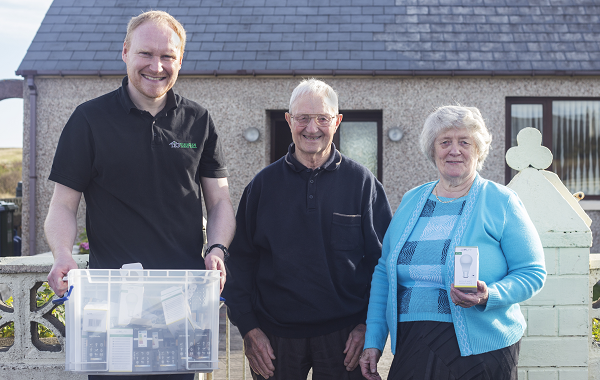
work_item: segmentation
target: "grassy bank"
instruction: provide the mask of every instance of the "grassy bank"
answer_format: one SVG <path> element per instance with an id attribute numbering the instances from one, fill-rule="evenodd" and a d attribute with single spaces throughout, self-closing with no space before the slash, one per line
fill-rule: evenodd
<path id="1" fill-rule="evenodd" d="M 10 198 L 15 197 L 15 191 L 17 184 L 22 178 L 22 148 L 0 148 L 0 198 Z"/>

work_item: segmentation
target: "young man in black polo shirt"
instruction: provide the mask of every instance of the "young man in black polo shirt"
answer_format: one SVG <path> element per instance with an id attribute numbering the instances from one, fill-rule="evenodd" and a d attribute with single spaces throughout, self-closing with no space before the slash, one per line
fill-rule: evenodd
<path id="1" fill-rule="evenodd" d="M 228 264 L 231 276 L 224 291 L 231 318 L 242 334 L 254 379 L 304 380 L 312 367 L 314 380 L 330 379 L 345 380 L 363 379 L 358 363 L 364 342 L 366 315 L 372 274 L 380 256 L 383 238 L 392 215 L 383 187 L 366 167 L 340 154 L 332 143 L 333 137 L 342 119 L 339 113 L 337 96 L 333 89 L 322 81 L 312 79 L 303 82 L 294 90 L 290 102 L 290 113 L 285 114 L 294 139 L 288 154 L 261 171 L 244 190 L 237 213 L 237 231 L 231 246 L 233 254 Z"/>
<path id="2" fill-rule="evenodd" d="M 45 232 L 55 260 L 47 281 L 57 294 L 63 294 L 67 287 L 62 278 L 77 266 L 70 255 L 76 235 L 76 215 L 82 192 L 87 205 L 86 224 L 90 247 L 90 268 L 120 268 L 124 263 L 141 262 L 145 269 L 216 269 L 222 272 L 221 289 L 225 281 L 224 259 L 235 230 L 235 220 L 226 178 L 228 174 L 218 133 L 207 110 L 197 104 L 174 93 L 172 89 L 181 66 L 185 43 L 185 31 L 179 22 L 165 12 L 150 11 L 133 18 L 129 23 L 122 54 L 127 67 L 127 75 L 119 89 L 80 105 L 72 115 L 61 135 L 49 179 L 56 183 L 45 226 Z M 204 197 L 207 214 L 207 234 L 209 249 L 203 260 L 202 212 L 201 193 Z"/>

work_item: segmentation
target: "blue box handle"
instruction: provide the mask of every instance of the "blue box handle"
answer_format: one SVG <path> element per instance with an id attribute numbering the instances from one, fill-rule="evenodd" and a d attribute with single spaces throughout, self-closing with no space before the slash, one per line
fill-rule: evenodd
<path id="1" fill-rule="evenodd" d="M 52 303 L 57 305 L 61 305 L 66 301 L 68 300 L 73 289 L 73 285 L 71 285 L 67 293 L 63 295 L 63 297 L 52 300 Z"/>

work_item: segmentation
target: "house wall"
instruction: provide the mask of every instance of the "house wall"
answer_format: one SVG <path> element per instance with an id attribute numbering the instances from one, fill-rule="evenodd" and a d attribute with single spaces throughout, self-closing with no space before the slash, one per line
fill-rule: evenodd
<path id="1" fill-rule="evenodd" d="M 418 147 L 418 137 L 426 116 L 438 106 L 452 104 L 474 106 L 480 109 L 493 136 L 492 148 L 481 174 L 484 178 L 504 183 L 505 97 L 513 96 L 600 96 L 600 78 L 562 77 L 471 77 L 359 78 L 323 77 L 339 93 L 340 109 L 353 110 L 383 110 L 383 183 L 393 209 L 397 208 L 404 193 L 412 187 L 437 178 L 436 171 L 425 159 Z M 175 87 L 176 92 L 201 104 L 210 111 L 223 138 L 230 171 L 230 184 L 232 200 L 236 208 L 245 186 L 259 170 L 269 163 L 270 151 L 270 130 L 267 110 L 287 110 L 290 94 L 301 78 L 247 77 L 214 77 L 206 78 L 180 77 Z M 43 237 L 43 222 L 47 213 L 54 185 L 48 179 L 54 152 L 61 131 L 75 107 L 82 102 L 113 90 L 120 85 L 121 77 L 37 77 L 35 81 L 38 93 L 37 192 L 37 252 L 43 252 L 49 249 Z M 29 146 L 29 97 L 25 95 L 25 113 L 24 168 L 28 168 Z M 258 128 L 262 134 L 258 142 L 250 143 L 242 137 L 243 130 L 251 126 Z M 387 129 L 399 126 L 404 132 L 403 140 L 393 143 L 387 137 Z M 28 214 L 29 202 L 24 198 L 23 223 L 24 236 L 28 235 L 29 225 Z M 588 212 L 597 221 L 591 225 L 595 236 L 600 236 L 600 213 Z M 81 230 L 85 225 L 84 205 L 81 205 L 77 224 Z M 24 194 L 28 194 L 28 172 L 24 170 Z M 23 239 L 23 252 L 28 252 L 27 239 Z M 600 252 L 600 248 L 596 244 L 591 252 Z"/>

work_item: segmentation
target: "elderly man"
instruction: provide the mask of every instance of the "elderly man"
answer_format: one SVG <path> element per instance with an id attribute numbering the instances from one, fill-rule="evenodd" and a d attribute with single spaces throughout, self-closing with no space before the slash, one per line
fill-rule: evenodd
<path id="1" fill-rule="evenodd" d="M 181 67 L 185 44 L 185 30 L 177 20 L 165 12 L 150 11 L 133 18 L 129 23 L 121 57 L 127 65 L 127 74 L 119 89 L 79 105 L 71 116 L 60 137 L 49 179 L 56 183 L 45 226 L 46 237 L 54 256 L 54 264 L 48 277 L 49 284 L 59 296 L 66 291 L 66 284 L 62 279 L 71 269 L 78 268 L 70 254 L 76 235 L 76 215 L 82 192 L 87 206 L 86 222 L 90 248 L 89 267 L 94 268 L 120 268 L 124 263 L 140 262 L 145 269 L 216 269 L 222 271 L 222 287 L 224 283 L 224 260 L 235 229 L 235 219 L 226 178 L 228 174 L 218 133 L 207 110 L 194 102 L 175 94 L 172 89 Z M 206 204 L 208 248 L 206 258 L 202 258 L 203 241 L 201 193 Z"/>
<path id="2" fill-rule="evenodd" d="M 237 231 L 231 246 L 232 255 L 229 263 L 230 279 L 224 291 L 232 320 L 238 327 L 243 338 L 254 379 L 272 378 L 286 380 L 305 379 L 312 366 L 314 379 L 362 379 L 357 365 L 364 341 L 366 314 L 371 276 L 381 253 L 381 242 L 392 215 L 383 187 L 368 169 L 340 154 L 331 141 L 343 117 L 338 112 L 337 94 L 330 86 L 319 80 L 311 79 L 300 83 L 293 92 L 286 118 L 291 129 L 293 141 L 286 156 L 261 171 L 245 189 L 237 213 Z"/>

